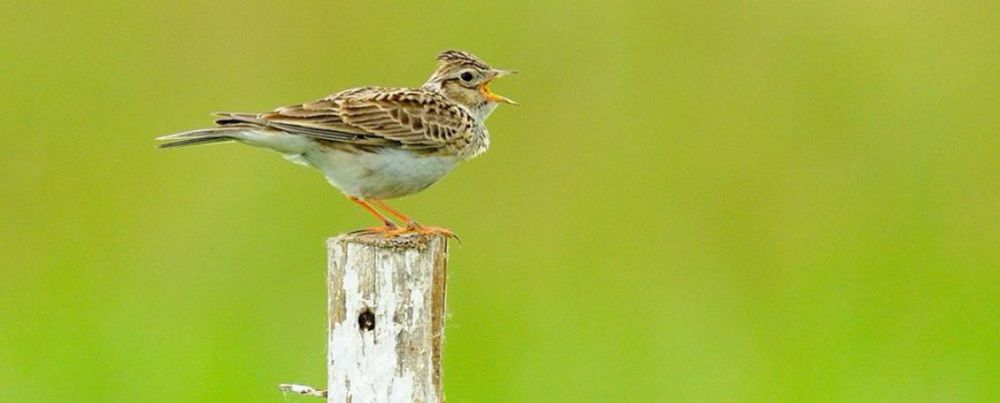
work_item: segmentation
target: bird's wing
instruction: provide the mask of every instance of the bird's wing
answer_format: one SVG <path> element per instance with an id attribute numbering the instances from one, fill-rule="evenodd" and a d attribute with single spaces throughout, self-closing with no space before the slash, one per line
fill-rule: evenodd
<path id="1" fill-rule="evenodd" d="M 251 123 L 295 134 L 336 142 L 374 146 L 395 144 L 406 148 L 431 150 L 446 148 L 462 148 L 471 141 L 475 127 L 475 121 L 465 109 L 450 102 L 438 93 L 417 89 L 393 89 L 366 87 L 342 92 L 314 102 L 279 108 L 273 112 L 259 115 L 237 114 L 221 114 L 217 123 L 222 125 Z"/>

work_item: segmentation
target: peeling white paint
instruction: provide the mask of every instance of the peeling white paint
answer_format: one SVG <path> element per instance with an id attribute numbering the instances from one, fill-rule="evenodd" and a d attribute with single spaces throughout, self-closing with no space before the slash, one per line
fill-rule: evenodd
<path id="1" fill-rule="evenodd" d="M 400 240 L 352 236 L 344 236 L 328 240 L 330 296 L 330 326 L 328 354 L 328 402 L 372 403 L 377 402 L 438 402 L 443 400 L 439 376 L 440 368 L 435 365 L 433 354 L 440 351 L 441 337 L 433 337 L 443 331 L 443 318 L 433 318 L 443 312 L 443 281 L 439 285 L 439 299 L 435 300 L 435 272 L 442 276 L 446 259 L 436 255 L 447 253 L 447 241 L 441 237 L 411 237 Z M 366 330 L 359 325 L 359 315 L 369 309 L 375 316 L 374 329 Z M 435 322 L 441 328 L 433 329 Z M 435 308 L 435 301 L 442 306 Z"/>

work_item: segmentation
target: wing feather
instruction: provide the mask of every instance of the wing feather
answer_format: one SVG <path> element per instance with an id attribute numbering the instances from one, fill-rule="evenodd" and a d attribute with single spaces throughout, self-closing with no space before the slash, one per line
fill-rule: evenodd
<path id="1" fill-rule="evenodd" d="M 216 122 L 221 125 L 251 124 L 324 140 L 360 145 L 398 145 L 408 148 L 426 150 L 463 147 L 469 144 L 476 131 L 476 122 L 465 109 L 449 101 L 440 94 L 422 89 L 397 89 L 374 87 L 363 87 L 341 92 L 318 101 L 279 108 L 270 113 L 256 115 L 252 114 L 222 113 Z"/>

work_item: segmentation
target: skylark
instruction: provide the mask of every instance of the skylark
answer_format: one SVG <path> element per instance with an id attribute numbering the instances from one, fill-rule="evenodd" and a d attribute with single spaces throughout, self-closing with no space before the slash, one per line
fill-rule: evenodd
<path id="1" fill-rule="evenodd" d="M 438 54 L 438 67 L 420 88 L 363 87 L 346 90 L 313 102 L 283 107 L 268 113 L 217 113 L 216 127 L 173 134 L 156 138 L 165 142 L 160 148 L 170 148 L 233 141 L 277 151 L 293 162 L 313 167 L 321 171 L 329 182 L 354 202 L 382 221 L 383 225 L 366 230 L 388 236 L 412 232 L 452 235 L 449 229 L 425 226 L 385 204 L 384 200 L 414 194 L 434 184 L 461 162 L 480 155 L 489 148 L 490 140 L 484 122 L 500 103 L 518 104 L 489 90 L 491 81 L 514 72 L 506 70 L 494 69 L 472 54 L 457 50 L 448 50 Z M 401 227 L 374 208 L 380 208 L 405 223 Z"/>

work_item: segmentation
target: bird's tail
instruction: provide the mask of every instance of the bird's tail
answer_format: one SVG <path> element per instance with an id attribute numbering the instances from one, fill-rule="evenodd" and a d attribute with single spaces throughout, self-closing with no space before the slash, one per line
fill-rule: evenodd
<path id="1" fill-rule="evenodd" d="M 217 127 L 215 128 L 201 129 L 161 136 L 155 139 L 166 142 L 159 145 L 159 148 L 172 148 L 224 142 L 239 139 L 241 134 L 247 131 L 247 127 Z"/>
<path id="2" fill-rule="evenodd" d="M 232 141 L 236 141 L 253 146 L 267 148 L 283 154 L 293 155 L 302 153 L 307 151 L 311 144 L 311 138 L 269 128 L 266 123 L 261 121 L 259 115 L 236 113 L 215 113 L 219 117 L 216 121 L 217 127 L 189 131 L 162 136 L 156 140 L 166 141 L 158 148 L 173 148 Z"/>

